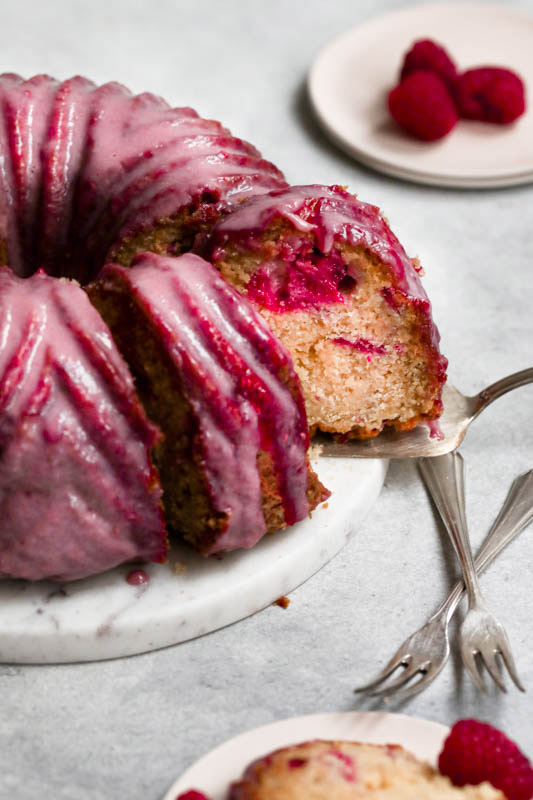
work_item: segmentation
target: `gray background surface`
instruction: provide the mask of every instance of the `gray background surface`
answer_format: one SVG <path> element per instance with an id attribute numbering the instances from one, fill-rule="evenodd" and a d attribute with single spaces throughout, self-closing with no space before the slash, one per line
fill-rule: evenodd
<path id="1" fill-rule="evenodd" d="M 0 797 L 28 800 L 45 796 L 68 800 L 111 798 L 156 800 L 179 773 L 215 745 L 251 727 L 298 714 L 377 707 L 354 699 L 353 686 L 371 676 L 397 645 L 434 610 L 458 569 L 411 462 L 391 465 L 381 498 L 348 547 L 293 595 L 287 611 L 275 606 L 228 628 L 167 650 L 105 663 L 36 667 L 0 665 Z M 0 0 L 0 71 L 47 72 L 63 79 L 80 72 L 98 82 L 117 79 L 136 91 L 151 90 L 177 105 L 192 105 L 203 115 L 221 119 L 235 133 L 252 141 L 296 183 L 345 183 L 363 199 L 381 206 L 410 254 L 419 256 L 426 269 L 425 285 L 432 300 L 452 383 L 471 394 L 505 374 L 532 365 L 533 334 L 532 295 L 533 186 L 478 192 L 419 187 L 384 177 L 352 162 L 324 139 L 309 114 L 303 89 L 304 76 L 315 54 L 332 36 L 380 12 L 407 6 L 406 2 L 356 0 L 254 0 L 138 2 L 119 1 L 16 3 Z M 400 710 L 448 724 L 470 714 L 502 727 L 533 755 L 533 663 L 532 530 L 514 544 L 482 581 L 488 601 L 506 625 L 528 693 L 478 695 L 455 659 L 428 691 Z M 533 467 L 533 389 L 529 387 L 497 402 L 471 430 L 462 449 L 468 467 L 468 512 L 474 543 L 480 541 L 497 511 L 514 476 Z M 533 12 L 533 1 L 511 4 Z"/>

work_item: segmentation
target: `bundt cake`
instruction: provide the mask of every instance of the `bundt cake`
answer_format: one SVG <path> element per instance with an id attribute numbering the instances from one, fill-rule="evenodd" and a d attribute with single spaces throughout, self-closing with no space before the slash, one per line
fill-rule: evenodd
<path id="1" fill-rule="evenodd" d="M 0 75 L 0 397 L 0 574 L 28 578 L 78 578 L 134 559 L 163 560 L 166 547 L 161 501 L 166 523 L 206 555 L 252 544 L 265 534 L 304 518 L 328 494 L 308 465 L 308 427 L 352 435 L 374 435 L 385 425 L 408 427 L 438 415 L 445 365 L 417 271 L 375 208 L 361 203 L 338 187 L 288 187 L 281 172 L 250 145 L 188 108 L 173 109 L 153 94 L 134 95 L 116 82 L 99 87 L 79 76 L 61 83 L 43 74 L 27 80 L 12 74 Z"/>
<path id="2" fill-rule="evenodd" d="M 419 279 L 420 266 L 409 258 L 377 208 L 358 200 L 341 187 L 311 185 L 275 190 L 245 201 L 233 213 L 216 224 L 199 248 L 227 279 L 253 303 L 291 353 L 304 390 L 309 426 L 314 429 L 361 437 L 377 435 L 385 425 L 407 430 L 421 421 L 437 418 L 442 410 L 440 398 L 447 363 L 438 350 L 439 335 L 431 319 L 430 305 Z"/>
<path id="3" fill-rule="evenodd" d="M 246 770 L 241 780 L 231 785 L 227 800 L 415 800 L 505 800 L 504 795 L 488 783 L 472 786 L 457 787 L 428 764 L 420 761 L 399 745 L 378 745 L 353 742 L 316 740 L 280 749 L 253 762 Z"/>
<path id="4" fill-rule="evenodd" d="M 161 475 L 167 523 L 206 555 L 255 544 L 267 530 L 277 530 L 306 517 L 311 509 L 328 496 L 309 466 L 306 455 L 309 441 L 303 400 L 289 354 L 273 336 L 264 321 L 234 288 L 224 281 L 214 267 L 191 253 L 174 259 L 146 252 L 136 257 L 131 267 L 109 264 L 104 267 L 98 280 L 88 287 L 89 296 L 109 326 L 118 347 L 130 367 L 147 413 L 165 435 L 154 456 Z"/>
<path id="5" fill-rule="evenodd" d="M 166 537 L 160 502 L 161 490 L 157 472 L 150 461 L 150 451 L 160 437 L 155 426 L 149 422 L 136 396 L 131 375 L 114 344 L 108 328 L 76 282 L 49 277 L 41 270 L 28 279 L 17 278 L 7 267 L 0 267 L 0 575 L 36 580 L 41 578 L 72 579 L 100 572 L 132 559 L 164 561 L 166 553 Z"/>

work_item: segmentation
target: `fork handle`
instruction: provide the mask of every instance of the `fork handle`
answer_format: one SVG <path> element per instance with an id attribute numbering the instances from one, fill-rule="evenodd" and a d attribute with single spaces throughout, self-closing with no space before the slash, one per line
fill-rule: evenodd
<path id="1" fill-rule="evenodd" d="M 505 501 L 496 519 L 493 523 L 477 555 L 474 563 L 478 574 L 484 571 L 519 534 L 533 522 L 533 469 L 515 479 L 509 491 Z M 434 616 L 446 612 L 448 622 L 455 612 L 464 593 L 465 588 L 463 580 L 459 580 L 453 588 Z"/>
<path id="2" fill-rule="evenodd" d="M 419 469 L 449 534 L 462 567 L 463 577 L 471 606 L 482 603 L 481 593 L 478 581 L 468 534 L 465 506 L 464 473 L 464 462 L 461 455 L 456 451 L 444 455 L 431 458 L 424 458 L 419 460 Z"/>
<path id="3" fill-rule="evenodd" d="M 533 368 L 528 368 L 512 374 L 501 379 L 487 387 L 470 400 L 475 401 L 475 408 L 472 420 L 476 417 L 489 405 L 495 400 L 510 391 L 533 382 Z"/>

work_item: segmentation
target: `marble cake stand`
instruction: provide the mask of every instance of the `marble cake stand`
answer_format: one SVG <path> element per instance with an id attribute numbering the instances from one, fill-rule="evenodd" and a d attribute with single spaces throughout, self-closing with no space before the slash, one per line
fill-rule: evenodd
<path id="1" fill-rule="evenodd" d="M 287 530 L 264 538 L 255 548 L 216 558 L 204 559 L 185 547 L 174 546 L 167 564 L 144 567 L 149 579 L 136 587 L 125 580 L 133 567 L 121 567 L 102 575 L 62 585 L 50 582 L 0 581 L 0 663 L 68 663 L 99 660 L 132 655 L 179 643 L 217 629 L 253 614 L 292 590 L 318 570 L 342 548 L 376 500 L 383 483 L 387 466 L 386 461 L 318 459 L 314 465 L 323 482 L 333 493 L 328 502 L 314 511 L 312 517 Z"/>

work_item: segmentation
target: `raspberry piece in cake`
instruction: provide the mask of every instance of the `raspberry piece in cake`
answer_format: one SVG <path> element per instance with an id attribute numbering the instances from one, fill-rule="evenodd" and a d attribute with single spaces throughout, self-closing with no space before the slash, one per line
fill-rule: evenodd
<path id="1" fill-rule="evenodd" d="M 459 720 L 452 728 L 439 757 L 439 770 L 457 785 L 478 784 L 487 781 L 502 791 L 509 800 L 530 800 L 533 796 L 533 769 L 529 761 L 521 752 L 515 743 L 510 740 L 500 731 L 486 723 L 471 719 Z"/>
<path id="2" fill-rule="evenodd" d="M 453 99 L 444 82 L 436 75 L 431 72 L 419 71 L 412 73 L 388 94 L 388 105 L 391 116 L 403 128 L 417 138 L 424 141 L 434 141 L 444 137 L 452 130 L 459 118 Z"/>
<path id="3" fill-rule="evenodd" d="M 519 76 L 514 72 L 504 68 L 487 66 L 468 70 L 459 76 L 456 85 L 456 99 L 460 114 L 465 118 L 503 124 L 508 124 L 514 121 L 524 113 L 526 105 L 524 84 Z"/>
<path id="4" fill-rule="evenodd" d="M 448 53 L 443 47 L 432 40 L 428 39 L 423 39 L 415 42 L 409 51 L 405 55 L 400 74 L 400 81 L 402 81 L 413 72 L 420 71 L 432 72 L 441 78 L 452 91 L 457 75 L 457 69 L 454 62 Z"/>

